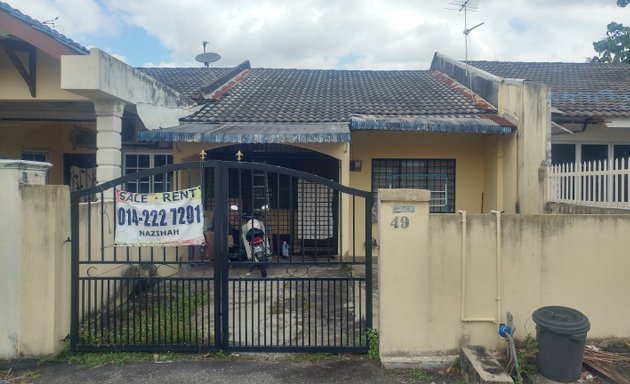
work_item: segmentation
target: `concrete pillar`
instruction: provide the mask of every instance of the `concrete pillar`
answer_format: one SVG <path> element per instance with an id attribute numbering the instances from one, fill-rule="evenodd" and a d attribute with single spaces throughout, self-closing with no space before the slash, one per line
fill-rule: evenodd
<path id="1" fill-rule="evenodd" d="M 13 160 L 0 160 L 0 184 L 2 188 L 0 194 L 0 222 L 0 300 L 0 351 L 0 359 L 6 359 L 18 357 L 20 353 L 20 283 L 19 279 L 21 258 L 21 237 L 22 209 L 20 190 L 20 184 L 45 184 L 47 171 L 52 165 L 47 163 Z"/>
<path id="2" fill-rule="evenodd" d="M 94 105 L 97 119 L 97 153 L 96 160 L 97 164 L 96 179 L 98 184 L 118 178 L 122 175 L 121 141 L 122 119 L 125 103 L 115 100 L 95 100 Z"/>
<path id="3" fill-rule="evenodd" d="M 378 223 L 380 246 L 378 282 L 379 292 L 379 352 L 381 361 L 385 366 L 396 367 L 422 363 L 424 359 L 422 346 L 426 345 L 427 331 L 431 315 L 425 302 L 418 300 L 409 300 L 418 297 L 420 292 L 428 292 L 430 279 L 426 276 L 430 270 L 427 254 L 430 191 L 415 189 L 378 189 Z"/>

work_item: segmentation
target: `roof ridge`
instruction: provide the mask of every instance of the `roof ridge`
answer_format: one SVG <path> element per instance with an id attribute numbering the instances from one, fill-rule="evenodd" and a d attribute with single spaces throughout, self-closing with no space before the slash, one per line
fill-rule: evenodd
<path id="1" fill-rule="evenodd" d="M 199 88 L 198 93 L 201 93 L 202 97 L 205 97 L 205 95 L 211 94 L 218 90 L 229 83 L 229 81 L 241 73 L 246 70 L 251 69 L 251 66 L 249 60 L 246 60 L 229 71 L 220 76 L 209 84 Z"/>

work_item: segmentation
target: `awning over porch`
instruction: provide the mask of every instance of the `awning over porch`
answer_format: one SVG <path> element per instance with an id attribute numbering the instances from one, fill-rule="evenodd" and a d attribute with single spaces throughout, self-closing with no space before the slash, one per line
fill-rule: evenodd
<path id="1" fill-rule="evenodd" d="M 350 130 L 347 123 L 250 123 L 238 122 L 217 124 L 188 122 L 183 122 L 179 125 L 174 127 L 138 132 L 138 141 L 149 142 L 159 141 L 174 142 L 236 143 L 341 143 L 350 141 Z"/>
<path id="2" fill-rule="evenodd" d="M 470 133 L 500 135 L 509 135 L 516 131 L 516 127 L 506 119 L 495 115 L 439 116 L 387 116 L 365 115 L 356 115 L 351 118 L 351 122 L 350 126 L 351 130 L 397 131 L 428 132 L 453 133 Z"/>

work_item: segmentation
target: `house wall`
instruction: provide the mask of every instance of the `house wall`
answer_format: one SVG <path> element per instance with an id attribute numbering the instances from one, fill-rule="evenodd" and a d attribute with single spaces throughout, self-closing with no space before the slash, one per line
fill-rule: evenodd
<path id="1" fill-rule="evenodd" d="M 506 80 L 500 83 L 498 107 L 499 113 L 516 122 L 517 126 L 517 134 L 507 143 L 504 160 L 505 177 L 504 192 L 504 211 L 512 213 L 542 213 L 544 209 L 544 191 L 547 165 L 550 158 L 551 111 L 548 85 L 543 83 L 524 81 L 510 81 Z"/>
<path id="2" fill-rule="evenodd" d="M 64 184 L 63 176 L 63 157 L 64 153 L 94 153 L 94 149 L 80 148 L 74 148 L 70 140 L 71 131 L 75 128 L 73 124 L 54 122 L 0 122 L 0 158 L 21 159 L 21 151 L 31 151 L 46 152 L 49 157 L 49 162 L 55 165 L 48 172 L 48 183 L 53 184 L 60 185 Z M 94 123 L 81 123 L 80 127 L 94 128 Z"/>
<path id="3" fill-rule="evenodd" d="M 36 51 L 36 97 L 32 98 L 27 84 L 20 75 L 18 71 L 12 63 L 4 50 L 0 50 L 0 77 L 2 80 L 2 87 L 0 87 L 0 100 L 20 101 L 45 100 L 85 100 L 84 98 L 73 93 L 60 89 L 61 73 L 61 65 L 59 60 L 40 50 Z"/>
<path id="4" fill-rule="evenodd" d="M 622 297 L 630 288 L 627 272 L 630 268 L 630 260 L 627 256 L 630 240 L 625 234 L 630 230 L 630 215 L 502 215 L 484 214 L 467 215 L 466 220 L 459 214 L 433 215 L 425 214 L 424 201 L 380 201 L 379 213 L 393 215 L 386 204 L 416 204 L 418 214 L 408 216 L 411 223 L 406 231 L 385 225 L 381 226 L 381 257 L 379 261 L 379 328 L 382 358 L 389 363 L 438 361 L 442 356 L 455 353 L 462 344 L 481 344 L 493 349 L 505 348 L 505 341 L 498 336 L 496 321 L 505 322 L 505 312 L 513 313 L 517 340 L 529 334 L 535 335 L 535 325 L 531 320 L 532 313 L 544 305 L 561 305 L 578 309 L 589 318 L 591 325 L 588 338 L 630 337 L 630 324 L 622 320 L 630 317 L 630 308 Z M 465 258 L 465 290 L 462 290 L 462 267 Z M 400 235 L 405 235 L 405 241 L 394 241 Z M 497 276 L 500 276 L 500 289 L 497 293 Z M 501 272 L 497 275 L 497 255 Z"/>

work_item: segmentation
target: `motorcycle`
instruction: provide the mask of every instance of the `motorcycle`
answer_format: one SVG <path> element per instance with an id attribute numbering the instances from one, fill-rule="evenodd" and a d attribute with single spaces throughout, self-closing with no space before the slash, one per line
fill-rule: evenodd
<path id="1" fill-rule="evenodd" d="M 244 222 L 241 226 L 240 231 L 240 241 L 241 245 L 244 250 L 246 259 L 254 263 L 250 271 L 256 268 L 260 269 L 262 278 L 267 276 L 266 263 L 272 252 L 270 242 L 267 234 L 262 215 L 254 213 L 241 215 Z M 238 211 L 238 206 L 233 205 L 229 208 L 234 211 Z M 263 206 L 260 211 L 265 211 L 267 207 Z"/>

